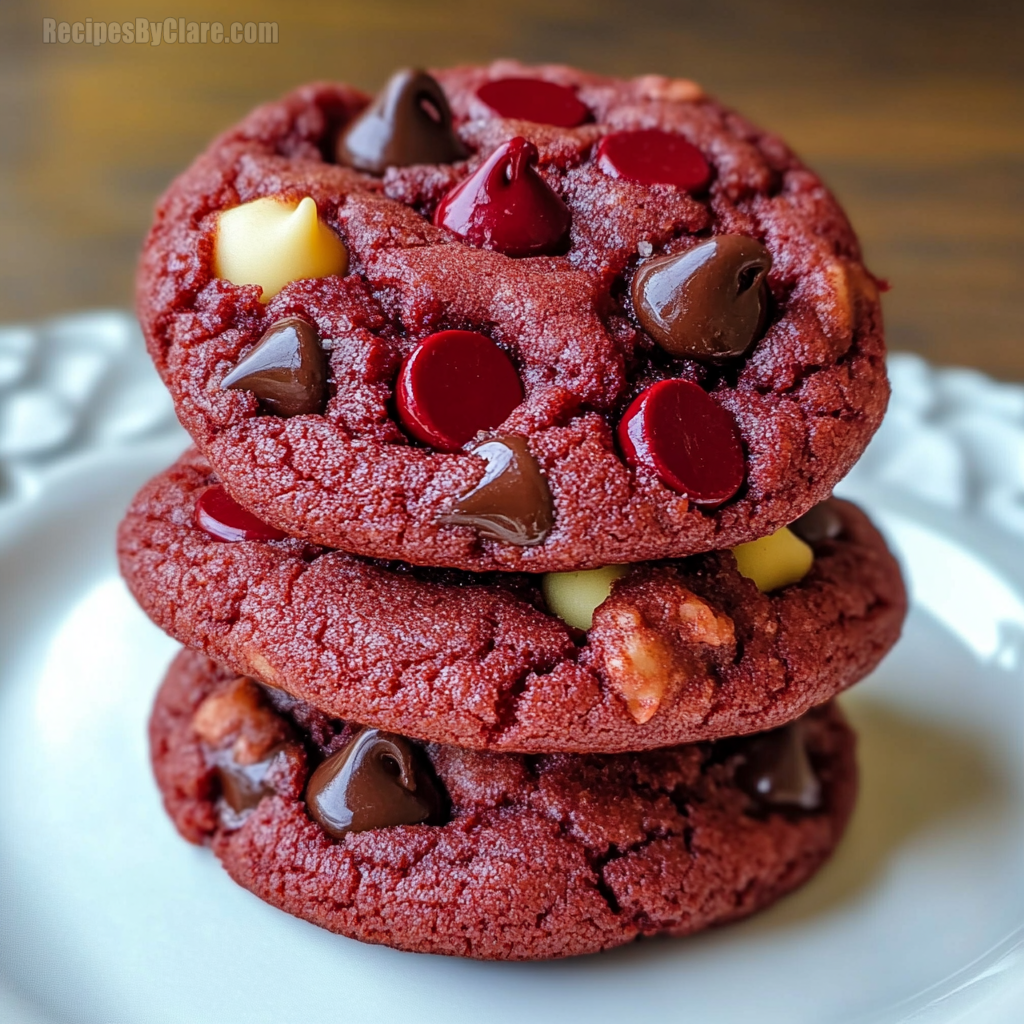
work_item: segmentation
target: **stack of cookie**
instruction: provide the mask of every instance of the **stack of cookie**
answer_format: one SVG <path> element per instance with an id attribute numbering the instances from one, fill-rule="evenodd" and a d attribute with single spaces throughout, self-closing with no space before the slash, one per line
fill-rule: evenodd
<path id="1" fill-rule="evenodd" d="M 341 934 L 406 949 L 494 959 L 559 957 L 605 949 L 644 935 L 688 933 L 752 913 L 805 881 L 835 848 L 855 800 L 854 738 L 831 698 L 870 672 L 897 639 L 906 607 L 899 572 L 881 537 L 857 508 L 829 497 L 879 425 L 888 395 L 877 288 L 837 202 L 782 143 L 706 97 L 694 83 L 651 75 L 628 81 L 505 63 L 435 73 L 400 71 L 375 100 L 342 85 L 314 84 L 260 109 L 215 141 L 163 197 L 142 258 L 137 296 L 148 347 L 197 447 L 140 491 L 119 531 L 121 570 L 147 615 L 184 645 L 157 697 L 151 722 L 152 760 L 168 813 L 185 839 L 210 846 L 234 880 L 271 904 Z"/>

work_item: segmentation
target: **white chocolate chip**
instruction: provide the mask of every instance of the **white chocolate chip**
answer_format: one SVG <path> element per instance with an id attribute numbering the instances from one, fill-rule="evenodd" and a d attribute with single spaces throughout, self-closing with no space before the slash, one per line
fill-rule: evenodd
<path id="1" fill-rule="evenodd" d="M 573 572 L 549 573 L 542 577 L 542 590 L 550 611 L 571 626 L 586 630 L 591 628 L 594 610 L 608 598 L 614 581 L 624 575 L 629 567 L 622 565 L 609 565 L 597 569 Z"/>
<path id="2" fill-rule="evenodd" d="M 812 548 L 785 526 L 775 533 L 751 542 L 739 545 L 732 549 L 740 573 L 751 579 L 761 592 L 769 592 L 798 582 L 809 572 L 814 560 Z"/>
<path id="3" fill-rule="evenodd" d="M 347 252 L 341 239 L 319 219 L 317 208 L 312 198 L 306 197 L 297 203 L 276 198 L 259 199 L 225 211 L 219 216 L 214 249 L 214 274 L 238 285 L 255 284 L 262 288 L 261 301 L 267 302 L 291 281 L 344 274 L 347 268 Z"/>

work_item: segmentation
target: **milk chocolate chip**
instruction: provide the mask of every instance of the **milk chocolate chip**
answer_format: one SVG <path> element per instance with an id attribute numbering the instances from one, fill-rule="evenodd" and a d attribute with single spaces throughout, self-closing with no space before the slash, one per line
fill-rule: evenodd
<path id="1" fill-rule="evenodd" d="M 766 277 L 773 260 L 766 248 L 753 238 L 740 235 L 719 235 L 680 254 L 656 258 L 640 266 L 632 282 L 631 291 L 635 313 L 643 328 L 667 351 L 675 356 L 709 360 L 725 359 L 743 355 L 763 329 L 767 306 Z"/>
<path id="2" fill-rule="evenodd" d="M 329 757 L 314 771 L 307 786 L 306 801 L 310 815 L 335 839 L 350 833 L 404 824 L 439 823 L 444 809 L 444 800 L 423 758 L 404 737 L 365 727 L 341 750 Z"/>
<path id="3" fill-rule="evenodd" d="M 305 321 L 297 318 L 284 318 L 274 323 L 264 334 L 254 349 L 229 372 L 222 382 L 222 388 L 252 391 L 266 412 L 285 417 L 323 412 L 328 396 L 328 361 L 315 328 Z"/>
<path id="4" fill-rule="evenodd" d="M 429 163 L 451 163 L 467 157 L 467 150 L 454 132 L 450 107 L 439 82 L 420 69 L 402 69 L 394 74 L 372 104 L 345 132 L 338 141 L 336 155 L 339 162 L 369 173 L 382 174 L 387 167 Z"/>
<path id="5" fill-rule="evenodd" d="M 813 545 L 838 537 L 843 532 L 843 522 L 830 498 L 814 506 L 806 513 L 790 525 L 790 530 L 808 544 Z"/>
<path id="6" fill-rule="evenodd" d="M 487 467 L 481 480 L 469 491 L 459 498 L 452 511 L 441 519 L 445 524 L 473 526 L 482 536 L 522 546 L 530 546 L 542 543 L 550 532 L 554 520 L 552 500 L 548 484 L 524 438 L 512 435 L 493 438 L 472 449 L 472 453 L 485 460 Z"/>
<path id="7" fill-rule="evenodd" d="M 807 811 L 818 810 L 822 804 L 822 786 L 815 773 L 806 748 L 803 724 L 798 721 L 778 729 L 742 741 L 742 761 L 737 770 L 737 782 L 753 798 L 767 808 L 786 807 Z"/>

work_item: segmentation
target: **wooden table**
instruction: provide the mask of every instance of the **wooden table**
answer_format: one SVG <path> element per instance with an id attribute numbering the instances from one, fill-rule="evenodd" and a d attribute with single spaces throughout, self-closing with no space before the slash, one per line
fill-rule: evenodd
<path id="1" fill-rule="evenodd" d="M 885 306 L 891 347 L 918 351 L 939 362 L 969 364 L 999 376 L 1024 380 L 1024 4 L 1003 0 L 834 3 L 827 0 L 706 0 L 700 4 L 669 0 L 507 0 L 501 4 L 467 0 L 398 0 L 223 4 L 180 0 L 159 10 L 192 20 L 277 21 L 278 45 L 43 44 L 43 18 L 122 21 L 159 13 L 147 3 L 1 0 L 0 28 L 0 321 L 40 318 L 66 309 L 131 304 L 133 264 L 156 197 L 212 135 L 257 103 L 308 79 L 334 77 L 374 89 L 396 65 L 415 63 L 441 65 L 511 55 L 530 61 L 559 60 L 625 76 L 649 71 L 691 77 L 788 139 L 833 186 L 859 229 L 871 269 L 894 284 Z"/>

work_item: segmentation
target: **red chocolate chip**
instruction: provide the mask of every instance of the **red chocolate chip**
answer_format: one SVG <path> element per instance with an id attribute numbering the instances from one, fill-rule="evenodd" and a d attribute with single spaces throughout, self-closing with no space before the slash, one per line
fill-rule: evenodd
<path id="1" fill-rule="evenodd" d="M 397 406 L 402 423 L 414 437 L 443 451 L 456 451 L 480 431 L 497 427 L 523 401 L 523 390 L 517 373 L 509 357 L 486 336 L 470 331 L 448 330 L 429 336 L 406 358 L 400 369 L 396 391 Z"/>
<path id="2" fill-rule="evenodd" d="M 473 245 L 497 251 L 512 257 L 520 257 L 562 253 L 568 248 L 571 214 L 559 196 L 547 185 L 534 168 L 538 154 L 536 147 L 524 138 L 516 137 L 496 149 L 487 161 L 442 199 L 434 215 L 434 224 L 448 229 Z"/>
<path id="3" fill-rule="evenodd" d="M 540 79 L 513 77 L 487 82 L 477 90 L 477 97 L 500 117 L 524 120 L 566 128 L 578 126 L 590 119 L 590 111 L 578 98 L 573 89 Z"/>
<path id="4" fill-rule="evenodd" d="M 699 191 L 707 185 L 711 175 L 710 166 L 700 150 L 681 136 L 657 128 L 615 132 L 602 138 L 597 149 L 597 162 L 605 173 L 645 185 L 666 184 L 691 192 Z"/>
<path id="5" fill-rule="evenodd" d="M 655 471 L 664 483 L 698 505 L 712 507 L 722 504 L 738 491 L 744 480 L 745 464 L 741 441 L 733 416 L 716 403 L 697 385 L 688 381 L 673 379 L 660 382 L 647 389 L 629 406 L 618 428 L 618 437 L 627 460 L 633 466 L 643 465 Z"/>
<path id="6" fill-rule="evenodd" d="M 263 522 L 236 503 L 219 484 L 204 491 L 197 501 L 195 507 L 195 524 L 217 540 L 233 542 L 246 540 L 267 541 L 285 539 L 286 534 Z"/>

